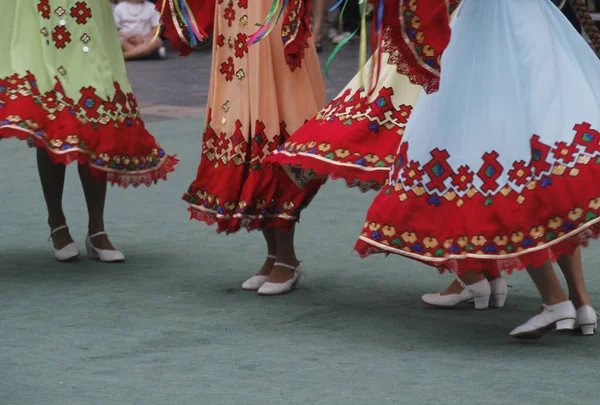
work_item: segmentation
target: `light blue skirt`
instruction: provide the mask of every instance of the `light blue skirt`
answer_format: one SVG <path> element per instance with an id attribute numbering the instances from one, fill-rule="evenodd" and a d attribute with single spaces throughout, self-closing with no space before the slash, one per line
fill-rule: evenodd
<path id="1" fill-rule="evenodd" d="M 435 266 L 459 271 L 473 269 L 493 271 L 519 269 L 570 253 L 579 245 L 598 235 L 596 228 L 600 215 L 600 133 L 595 131 L 600 128 L 600 60 L 551 0 L 463 0 L 453 21 L 451 41 L 443 56 L 440 90 L 433 94 L 421 93 L 407 125 L 390 178 L 390 184 L 373 203 L 357 248 L 363 255 L 380 252 L 401 254 Z"/>

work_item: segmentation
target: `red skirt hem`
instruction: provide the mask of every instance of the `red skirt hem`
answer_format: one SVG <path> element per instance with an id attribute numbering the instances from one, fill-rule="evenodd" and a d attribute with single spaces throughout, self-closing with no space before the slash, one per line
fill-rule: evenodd
<path id="1" fill-rule="evenodd" d="M 190 204 L 188 211 L 190 212 L 190 220 L 197 220 L 210 226 L 217 225 L 217 233 L 233 234 L 245 228 L 248 232 L 267 228 L 278 228 L 286 232 L 292 229 L 299 220 L 299 217 L 279 216 L 245 215 L 239 214 L 232 216 L 219 214 L 217 211 L 203 207 Z M 182 199 L 189 203 L 191 196 L 185 194 Z"/>
<path id="2" fill-rule="evenodd" d="M 289 167 L 301 167 L 304 172 L 313 171 L 313 177 L 321 177 L 328 176 L 334 180 L 344 180 L 349 188 L 358 188 L 363 192 L 367 192 L 372 190 L 379 191 L 387 181 L 389 176 L 390 167 L 379 169 L 331 160 L 327 159 L 315 154 L 291 153 L 284 150 L 276 151 L 267 158 L 267 162 L 275 164 L 284 168 Z"/>
<path id="3" fill-rule="evenodd" d="M 355 249 L 362 258 L 375 254 L 395 254 L 416 260 L 430 266 L 437 268 L 440 273 L 447 271 L 460 275 L 470 271 L 485 272 L 489 273 L 493 276 L 497 276 L 504 272 L 510 274 L 515 270 L 519 271 L 527 269 L 528 267 L 539 268 L 547 261 L 554 263 L 561 257 L 573 255 L 578 248 L 588 246 L 590 241 L 600 237 L 600 221 L 583 228 L 575 230 L 557 241 L 511 254 L 503 255 L 496 255 L 492 258 L 477 257 L 477 254 L 456 256 L 445 258 L 440 258 L 421 255 L 375 241 L 363 234 L 356 243 Z"/>
<path id="4" fill-rule="evenodd" d="M 161 163 L 151 169 L 144 171 L 137 170 L 134 172 L 129 173 L 125 171 L 115 170 L 107 167 L 95 165 L 90 162 L 88 151 L 74 148 L 62 153 L 57 152 L 57 150 L 50 147 L 46 141 L 36 136 L 29 131 L 6 128 L 0 128 L 2 135 L 0 139 L 13 137 L 28 142 L 30 147 L 42 148 L 46 150 L 51 158 L 54 164 L 59 164 L 68 165 L 75 162 L 89 167 L 90 173 L 99 181 L 123 188 L 128 188 L 130 185 L 136 188 L 141 185 L 150 186 L 157 183 L 160 180 L 167 180 L 167 175 L 175 171 L 174 166 L 180 162 L 175 155 L 165 155 Z"/>

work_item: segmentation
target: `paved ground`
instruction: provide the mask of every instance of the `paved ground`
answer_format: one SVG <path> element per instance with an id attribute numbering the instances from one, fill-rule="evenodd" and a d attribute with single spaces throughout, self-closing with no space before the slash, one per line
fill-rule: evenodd
<path id="1" fill-rule="evenodd" d="M 540 301 L 525 274 L 514 275 L 506 309 L 478 313 L 468 308 L 444 311 L 427 308 L 418 302 L 421 294 L 441 288 L 451 279 L 421 265 L 395 257 L 361 260 L 350 252 L 373 194 L 361 195 L 339 183 L 327 184 L 304 215 L 298 233 L 299 252 L 309 273 L 298 292 L 267 300 L 239 290 L 240 283 L 255 271 L 265 254 L 260 234 L 243 233 L 228 237 L 214 234 L 214 229 L 189 220 L 183 203 L 178 199 L 195 173 L 201 147 L 202 111 L 208 79 L 209 55 L 201 54 L 189 59 L 133 63 L 128 66 L 136 91 L 163 146 L 181 158 L 179 169 L 168 181 L 150 189 L 110 190 L 107 212 L 111 237 L 126 253 L 129 261 L 122 265 L 104 265 L 87 261 L 63 265 L 53 262 L 45 224 L 45 209 L 36 172 L 34 154 L 18 141 L 2 141 L 0 203 L 3 208 L 0 250 L 0 405 L 238 405 L 280 404 L 383 405 L 457 404 L 598 405 L 598 351 L 600 339 L 553 334 L 538 342 L 511 341 L 507 332 L 533 314 Z M 65 205 L 73 235 L 83 244 L 86 211 L 74 167 L 69 168 Z M 330 98 L 347 82 L 357 60 L 350 49 L 339 59 L 335 76 L 328 80 Z M 600 293 L 599 257 L 596 243 L 584 253 L 590 292 L 597 298 Z"/>

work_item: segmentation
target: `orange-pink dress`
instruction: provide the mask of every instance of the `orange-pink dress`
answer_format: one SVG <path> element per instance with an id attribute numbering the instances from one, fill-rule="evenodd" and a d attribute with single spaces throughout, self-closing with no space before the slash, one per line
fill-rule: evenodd
<path id="1" fill-rule="evenodd" d="M 273 33 L 254 45 L 248 46 L 248 40 L 269 13 L 272 0 L 252 0 L 251 7 L 248 0 L 196 0 L 196 4 L 188 1 L 199 19 L 214 8 L 212 69 L 201 157 L 197 175 L 183 198 L 188 202 L 192 217 L 210 224 L 218 224 L 217 231 L 231 233 L 243 228 L 250 230 L 273 226 L 288 229 L 299 219 L 300 212 L 314 196 L 323 181 L 318 180 L 301 189 L 282 168 L 262 162 L 265 158 L 278 148 L 292 133 L 318 113 L 325 103 L 325 90 L 314 42 L 308 37 L 307 20 L 304 10 L 289 13 L 278 22 Z M 176 25 L 168 9 L 163 15 L 166 36 L 173 39 L 176 45 L 189 45 L 189 33 L 180 19 Z M 304 42 L 292 43 L 289 39 L 296 33 L 306 37 Z M 302 2 L 298 0 L 290 2 L 300 7 Z M 293 46 L 297 51 L 289 52 Z"/>

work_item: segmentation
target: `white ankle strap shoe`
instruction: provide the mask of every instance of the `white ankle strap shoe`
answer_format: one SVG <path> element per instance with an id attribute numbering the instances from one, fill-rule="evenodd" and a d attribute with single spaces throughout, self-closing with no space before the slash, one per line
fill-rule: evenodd
<path id="1" fill-rule="evenodd" d="M 246 280 L 242 285 L 242 289 L 246 291 L 258 291 L 266 282 L 268 278 L 268 276 L 262 275 L 255 275 Z M 269 255 L 268 254 L 267 259 L 275 259 L 275 256 Z"/>
<path id="2" fill-rule="evenodd" d="M 125 261 L 125 257 L 123 253 L 117 250 L 104 250 L 96 248 L 92 243 L 92 239 L 98 236 L 107 234 L 105 232 L 99 232 L 92 235 L 88 235 L 86 238 L 86 246 L 88 257 L 89 259 L 96 260 L 107 263 L 116 263 Z"/>
<path id="3" fill-rule="evenodd" d="M 271 296 L 281 295 L 286 294 L 297 288 L 299 284 L 300 279 L 303 274 L 301 269 L 301 265 L 293 266 L 282 263 L 276 262 L 274 266 L 287 268 L 293 271 L 293 277 L 289 280 L 284 283 L 277 283 L 265 282 L 258 290 L 258 295 Z"/>
<path id="4" fill-rule="evenodd" d="M 456 294 L 442 295 L 439 293 L 426 294 L 422 296 L 422 301 L 429 305 L 445 308 L 449 308 L 454 307 L 464 302 L 473 301 L 476 309 L 488 309 L 490 302 L 491 289 L 489 281 L 485 279 L 470 285 L 466 285 L 462 280 L 458 279 L 463 289 L 460 294 Z"/>
<path id="5" fill-rule="evenodd" d="M 62 262 L 68 262 L 73 260 L 77 258 L 80 254 L 79 248 L 75 242 L 73 242 L 60 249 L 54 249 L 55 257 L 57 261 Z M 48 240 L 50 241 L 53 235 L 58 232 L 64 229 L 68 229 L 68 225 L 64 225 L 51 230 L 50 236 Z"/>
<path id="6" fill-rule="evenodd" d="M 568 300 L 557 304 L 551 305 L 543 304 L 543 311 L 539 314 L 530 319 L 524 324 L 514 329 L 510 334 L 513 337 L 523 339 L 539 339 L 545 334 L 554 329 L 559 330 L 573 330 L 574 328 L 577 314 L 574 306 L 572 302 Z"/>

